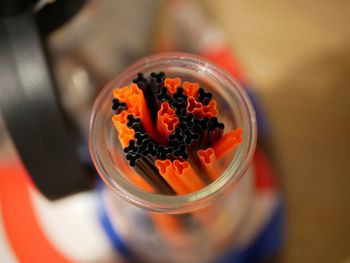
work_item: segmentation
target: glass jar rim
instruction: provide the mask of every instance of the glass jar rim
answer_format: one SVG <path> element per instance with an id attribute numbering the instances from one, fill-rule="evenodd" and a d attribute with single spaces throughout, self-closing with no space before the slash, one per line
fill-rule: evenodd
<path id="1" fill-rule="evenodd" d="M 240 180 L 248 168 L 252 158 L 255 149 L 257 133 L 256 120 L 254 109 L 248 97 L 241 86 L 233 78 L 230 73 L 221 68 L 210 61 L 197 55 L 181 52 L 169 52 L 165 53 L 160 53 L 142 58 L 123 71 L 112 80 L 101 90 L 96 99 L 94 104 L 90 121 L 89 136 L 89 143 L 90 153 L 94 164 L 100 176 L 103 180 L 117 195 L 139 207 L 154 211 L 169 213 L 184 213 L 196 210 L 209 204 L 212 200 L 224 195 L 229 190 Z M 178 195 L 170 196 L 157 194 L 146 192 L 133 185 L 116 170 L 111 159 L 103 160 L 99 157 L 99 152 L 101 145 L 96 145 L 96 140 L 97 136 L 95 126 L 96 120 L 101 117 L 97 114 L 104 102 L 111 94 L 111 86 L 115 87 L 117 82 L 122 82 L 128 75 L 136 76 L 138 72 L 143 72 L 144 66 L 166 65 L 170 66 L 176 62 L 194 64 L 207 74 L 221 74 L 230 85 L 229 89 L 225 87 L 229 93 L 235 92 L 234 96 L 240 101 L 243 113 L 243 120 L 246 125 L 244 133 L 247 133 L 247 139 L 241 143 L 227 168 L 218 179 L 204 188 L 196 192 L 185 195 Z M 114 180 L 107 174 L 113 173 L 117 175 Z"/>

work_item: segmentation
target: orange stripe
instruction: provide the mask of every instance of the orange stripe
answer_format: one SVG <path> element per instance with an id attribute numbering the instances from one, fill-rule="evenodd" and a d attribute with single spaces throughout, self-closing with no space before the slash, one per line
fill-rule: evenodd
<path id="1" fill-rule="evenodd" d="M 126 86 L 121 88 L 117 88 L 113 90 L 113 96 L 123 102 L 126 102 L 128 108 L 127 112 L 141 118 L 145 129 L 150 135 L 151 137 L 157 141 L 156 133 L 155 132 L 147 104 L 143 93 L 141 89 L 135 83 L 131 83 L 130 87 Z"/>
<path id="2" fill-rule="evenodd" d="M 170 104 L 167 102 L 163 102 L 161 105 L 159 110 L 157 114 L 157 121 L 156 126 L 158 134 L 160 135 L 159 140 L 161 143 L 166 144 L 168 140 L 168 136 L 173 133 L 178 124 L 178 119 L 175 115 L 175 110 L 171 108 Z"/>
<path id="3" fill-rule="evenodd" d="M 185 186 L 185 185 L 175 174 L 175 169 L 173 166 L 172 162 L 168 159 L 167 159 L 163 161 L 161 160 L 157 160 L 156 159 L 155 164 L 160 174 L 164 179 L 172 188 L 178 195 L 190 193 L 191 192 L 189 188 Z"/>
<path id="4" fill-rule="evenodd" d="M 175 173 L 182 182 L 193 192 L 197 191 L 205 187 L 205 184 L 199 176 L 194 170 L 191 166 L 188 161 L 184 161 L 174 160 L 173 164 L 175 169 Z"/>
<path id="5" fill-rule="evenodd" d="M 120 113 L 112 116 L 112 120 L 114 125 L 118 132 L 121 132 L 121 127 L 123 126 L 127 126 L 127 118 L 128 112 L 125 110 Z"/>
<path id="6" fill-rule="evenodd" d="M 176 77 L 177 78 L 165 78 L 164 83 L 164 85 L 167 89 L 170 95 L 174 94 L 177 90 L 177 88 L 181 86 L 181 82 L 182 82 L 180 78 Z"/>
<path id="7" fill-rule="evenodd" d="M 193 83 L 187 81 L 186 80 L 183 84 L 184 93 L 188 96 L 196 97 L 198 93 L 199 85 L 199 84 L 195 82 Z"/>
<path id="8" fill-rule="evenodd" d="M 216 180 L 219 176 L 220 175 L 218 171 L 215 166 L 216 160 L 215 153 L 213 149 L 211 148 L 207 148 L 207 149 L 198 151 L 197 154 L 201 163 L 205 169 L 205 170 L 212 181 Z"/>
<path id="9" fill-rule="evenodd" d="M 135 131 L 133 129 L 129 128 L 125 125 L 126 126 L 121 126 L 121 130 L 119 134 L 118 133 L 118 137 L 123 148 L 127 147 L 130 141 L 134 139 Z"/>
<path id="10" fill-rule="evenodd" d="M 190 96 L 187 100 L 187 113 L 193 113 L 195 116 L 200 118 L 204 116 L 199 116 L 202 114 L 202 110 L 203 106 L 200 102 L 197 101 L 195 97 Z"/>
<path id="11" fill-rule="evenodd" d="M 45 262 L 56 263 L 64 263 L 73 262 L 56 250 L 45 235 L 38 222 L 36 214 L 34 212 L 30 197 L 29 190 L 30 187 L 34 188 L 24 168 L 19 164 L 12 165 L 12 166 L 0 164 L 0 199 L 4 225 L 8 235 L 8 239 L 16 256 L 21 263 Z"/>
<path id="12" fill-rule="evenodd" d="M 208 117 L 210 118 L 218 115 L 217 104 L 218 103 L 214 100 L 211 100 L 208 105 L 203 107 L 203 113 L 202 113 L 204 117 Z"/>
<path id="13" fill-rule="evenodd" d="M 222 137 L 217 142 L 216 141 L 212 147 L 214 150 L 216 158 L 219 159 L 231 152 L 242 142 L 242 128 L 238 128 L 234 130 L 229 132 Z"/>
<path id="14" fill-rule="evenodd" d="M 159 134 L 163 136 L 163 138 L 167 143 L 168 137 L 169 135 L 173 134 L 174 131 L 177 127 L 179 123 L 179 121 L 177 117 L 175 116 L 168 116 L 164 115 L 162 116 L 157 121 L 157 130 Z"/>

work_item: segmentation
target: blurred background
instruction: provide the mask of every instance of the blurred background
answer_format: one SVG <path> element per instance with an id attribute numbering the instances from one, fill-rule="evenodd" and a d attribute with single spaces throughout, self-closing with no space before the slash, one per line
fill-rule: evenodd
<path id="1" fill-rule="evenodd" d="M 80 152 L 77 158 L 83 163 L 89 163 L 86 143 L 91 106 L 99 90 L 118 73 L 137 59 L 153 53 L 165 51 L 183 51 L 201 54 L 214 59 L 220 50 L 229 50 L 234 62 L 217 59 L 236 73 L 237 78 L 250 88 L 259 104 L 264 121 L 261 131 L 263 140 L 276 172 L 284 207 L 284 241 L 279 257 L 279 262 L 347 262 L 350 258 L 350 179 L 349 160 L 350 138 L 350 1 L 296 1 L 285 3 L 277 1 L 239 1 L 221 0 L 181 1 L 131 0 L 127 1 L 105 0 L 76 1 L 81 3 L 68 11 L 53 6 L 61 0 L 51 1 L 39 1 L 25 9 L 35 16 L 34 21 L 56 84 L 55 96 Z M 3 168 L 20 161 L 9 134 L 14 133 L 15 125 L 7 128 L 3 119 L 0 123 L 0 158 Z M 3 32 L 13 32 L 5 28 L 12 22 L 12 16 L 4 15 L 1 19 Z M 1 82 L 2 97 L 8 96 L 6 82 Z M 54 206 L 59 210 L 65 200 L 58 200 Z M 63 17 L 52 15 L 58 12 L 71 14 Z M 10 251 L 8 244 L 0 243 L 0 247 Z M 28 138 L 15 145 L 22 148 Z M 12 174 L 11 170 L 2 169 L 0 173 Z M 30 44 L 20 50 L 30 52 Z M 94 177 L 88 165 L 84 169 Z M 79 196 L 79 202 L 89 197 Z M 0 99 L 4 111 L 5 101 Z M 51 206 L 46 199 L 43 205 Z M 111 252 L 105 248 L 105 255 Z M 5 232 L 0 226 L 0 234 Z"/>

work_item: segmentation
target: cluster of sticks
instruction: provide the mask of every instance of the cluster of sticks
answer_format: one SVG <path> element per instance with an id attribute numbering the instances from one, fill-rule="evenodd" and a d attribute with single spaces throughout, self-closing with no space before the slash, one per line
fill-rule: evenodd
<path id="1" fill-rule="evenodd" d="M 139 73 L 130 86 L 123 87 L 114 89 L 112 105 L 113 115 L 112 120 L 118 132 L 118 137 L 131 167 L 136 171 L 143 183 L 137 186 L 162 194 L 175 194 L 180 195 L 198 191 L 219 177 L 218 160 L 232 152 L 241 141 L 242 130 L 238 128 L 223 135 L 225 125 L 218 120 L 217 102 L 213 98 L 212 93 L 206 91 L 195 82 L 182 81 L 179 77 L 173 78 L 166 77 L 164 72 L 152 73 L 146 79 L 143 73 Z"/>

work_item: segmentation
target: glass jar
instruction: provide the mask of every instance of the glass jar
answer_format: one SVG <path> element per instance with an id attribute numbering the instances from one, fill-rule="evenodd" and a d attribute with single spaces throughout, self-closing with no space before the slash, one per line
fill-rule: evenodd
<path id="1" fill-rule="evenodd" d="M 146 57 L 136 62 L 105 86 L 96 99 L 93 109 L 90 125 L 90 137 L 89 141 L 92 158 L 98 173 L 111 191 L 107 191 L 105 198 L 109 209 L 113 211 L 111 218 L 117 231 L 137 260 L 144 262 L 211 262 L 234 244 L 235 236 L 251 202 L 252 178 L 250 171 L 250 166 L 256 143 L 256 123 L 254 110 L 247 96 L 242 88 L 228 73 L 205 59 L 194 55 L 182 53 L 166 53 Z M 212 93 L 217 102 L 220 121 L 226 125 L 224 133 L 238 127 L 242 128 L 242 143 L 236 148 L 235 152 L 221 163 L 222 173 L 218 179 L 199 191 L 185 195 L 164 195 L 143 191 L 128 180 L 128 176 L 133 170 L 128 166 L 111 120 L 112 114 L 111 108 L 112 94 L 113 89 L 131 84 L 137 73 L 141 72 L 148 76 L 152 72 L 164 71 L 167 77 L 180 77 L 184 81 L 195 81 Z"/>

